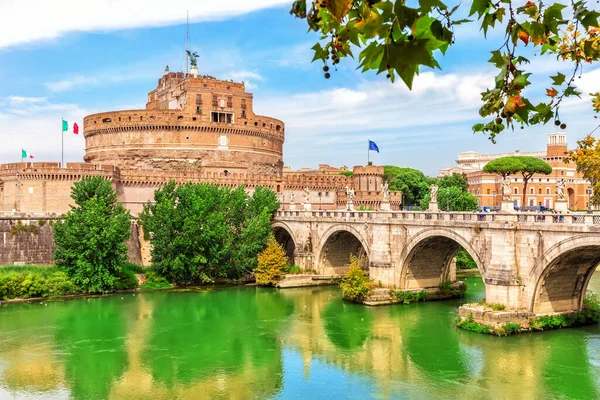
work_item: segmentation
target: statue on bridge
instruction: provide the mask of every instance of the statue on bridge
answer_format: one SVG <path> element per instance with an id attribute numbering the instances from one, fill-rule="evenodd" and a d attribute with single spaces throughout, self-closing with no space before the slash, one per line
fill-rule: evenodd
<path id="1" fill-rule="evenodd" d="M 290 195 L 290 203 L 293 204 L 295 203 L 295 194 L 293 191 Z"/>
<path id="2" fill-rule="evenodd" d="M 306 204 L 310 203 L 310 191 L 308 187 L 307 186 L 304 190 L 304 203 Z"/>
<path id="3" fill-rule="evenodd" d="M 556 189 L 557 201 L 565 201 L 564 188 L 565 190 L 565 180 L 563 179 L 559 179 L 556 184 Z"/>
<path id="4" fill-rule="evenodd" d="M 434 184 L 433 183 L 430 187 L 430 202 L 433 203 L 437 203 L 437 198 L 438 186 Z"/>
<path id="5" fill-rule="evenodd" d="M 390 197 L 389 186 L 387 182 L 385 182 L 382 187 L 383 199 L 383 201 L 388 202 L 389 202 Z"/>
<path id="6" fill-rule="evenodd" d="M 354 189 L 353 189 L 348 186 L 346 186 L 345 189 L 346 189 L 347 201 L 350 202 L 352 201 L 355 194 L 355 193 Z"/>
<path id="7" fill-rule="evenodd" d="M 505 202 L 510 202 L 511 200 L 511 188 L 510 179 L 506 177 L 502 180 L 501 186 L 502 188 L 502 201 Z"/>

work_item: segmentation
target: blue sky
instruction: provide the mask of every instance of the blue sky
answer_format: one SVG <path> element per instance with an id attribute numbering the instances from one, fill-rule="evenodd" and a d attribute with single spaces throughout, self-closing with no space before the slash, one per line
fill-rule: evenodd
<path id="1" fill-rule="evenodd" d="M 60 118 L 81 122 L 84 115 L 96 112 L 144 107 L 147 92 L 154 88 L 166 64 L 174 71 L 184 68 L 185 10 L 191 12 L 190 48 L 200 53 L 199 71 L 225 79 L 245 80 L 249 91 L 254 92 L 255 112 L 282 119 L 286 124 L 285 164 L 294 168 L 315 167 L 320 163 L 352 166 L 366 163 L 368 138 L 375 141 L 381 150 L 381 154 L 371 153 L 371 160 L 377 163 L 416 167 L 433 176 L 438 169 L 454 165 L 457 153 L 471 150 L 483 152 L 532 151 L 543 149 L 553 125 L 503 132 L 495 146 L 483 135 L 474 135 L 470 127 L 478 121 L 479 93 L 492 84 L 493 71 L 486 62 L 490 50 L 499 47 L 499 33 L 492 34 L 487 42 L 474 24 L 457 29 L 457 43 L 441 61 L 442 70 L 424 70 L 415 82 L 413 92 L 409 92 L 401 82 L 391 85 L 383 76 L 356 71 L 357 61 L 345 59 L 329 80 L 323 79 L 320 63 L 311 64 L 312 54 L 310 48 L 318 38 L 315 33 L 306 33 L 306 23 L 289 15 L 291 0 L 221 0 L 217 2 L 174 0 L 167 2 L 130 0 L 95 2 L 68 0 L 17 2 L 0 2 L 0 163 L 19 160 L 21 147 L 35 155 L 35 161 L 58 161 L 60 157 Z M 599 125 L 586 98 L 567 102 L 561 112 L 570 145 Z M 549 81 L 547 75 L 567 68 L 550 58 L 532 57 L 531 71 L 539 73 L 533 85 L 540 99 Z M 65 139 L 65 160 L 81 162 L 84 151 L 83 137 L 67 135 Z M 578 83 L 584 93 L 600 90 L 600 70 L 586 69 Z"/>

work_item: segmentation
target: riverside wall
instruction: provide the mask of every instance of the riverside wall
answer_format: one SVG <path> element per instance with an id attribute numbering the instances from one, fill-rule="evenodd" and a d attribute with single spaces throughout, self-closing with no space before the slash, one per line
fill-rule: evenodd
<path id="1" fill-rule="evenodd" d="M 17 263 L 45 265 L 49 265 L 54 263 L 52 251 L 56 248 L 53 237 L 53 225 L 60 218 L 58 217 L 28 215 L 30 216 L 0 216 L 0 265 L 8 265 Z M 127 244 L 128 258 L 130 262 L 141 265 L 148 265 L 149 253 L 140 228 L 134 220 L 131 224 L 131 234 Z"/>

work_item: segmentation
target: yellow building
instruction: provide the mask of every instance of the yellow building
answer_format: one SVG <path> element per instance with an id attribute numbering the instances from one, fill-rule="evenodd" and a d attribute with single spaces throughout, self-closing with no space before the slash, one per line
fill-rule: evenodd
<path id="1" fill-rule="evenodd" d="M 456 166 L 439 170 L 439 176 L 445 176 L 454 173 L 464 173 L 468 180 L 469 190 L 478 200 L 480 206 L 501 207 L 502 198 L 501 177 L 495 174 L 487 174 L 481 169 L 490 161 L 501 157 L 512 156 L 535 156 L 545 161 L 554 169 L 550 175 L 536 174 L 528 181 L 525 206 L 542 206 L 553 209 L 556 198 L 556 182 L 564 178 L 565 184 L 565 197 L 571 210 L 587 210 L 591 189 L 589 182 L 577 172 L 574 164 L 565 164 L 563 160 L 567 147 L 566 133 L 550 133 L 548 137 L 548 141 L 546 151 L 526 153 L 519 152 L 498 154 L 482 154 L 475 152 L 459 153 Z M 523 178 L 519 176 L 510 176 L 511 184 L 511 195 L 515 206 L 521 206 L 523 197 Z"/>

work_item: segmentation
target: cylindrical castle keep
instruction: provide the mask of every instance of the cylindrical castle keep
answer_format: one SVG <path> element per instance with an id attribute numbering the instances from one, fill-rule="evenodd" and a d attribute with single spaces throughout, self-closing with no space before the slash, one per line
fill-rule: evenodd
<path id="1" fill-rule="evenodd" d="M 276 119 L 255 115 L 252 106 L 252 94 L 245 91 L 244 84 L 218 80 L 213 77 L 179 73 L 165 73 L 159 80 L 157 89 L 150 92 L 145 110 L 107 112 L 90 115 L 84 119 L 84 134 L 86 141 L 86 153 L 84 157 L 85 162 L 108 164 L 124 169 L 201 171 L 226 173 L 247 173 L 281 175 L 283 166 L 282 153 L 284 138 L 284 123 Z"/>

